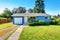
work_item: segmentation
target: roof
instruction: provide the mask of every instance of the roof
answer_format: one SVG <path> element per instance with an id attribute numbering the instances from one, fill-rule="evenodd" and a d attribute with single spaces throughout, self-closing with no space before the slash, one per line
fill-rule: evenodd
<path id="1" fill-rule="evenodd" d="M 17 13 L 15 14 L 11 15 L 13 16 L 51 16 L 49 14 L 43 13 Z"/>

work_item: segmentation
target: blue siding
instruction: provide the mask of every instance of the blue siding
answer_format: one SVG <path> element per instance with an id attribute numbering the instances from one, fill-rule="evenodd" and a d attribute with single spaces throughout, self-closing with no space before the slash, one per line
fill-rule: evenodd
<path id="1" fill-rule="evenodd" d="M 13 16 L 12 19 L 13 24 L 20 25 L 23 25 L 24 23 L 24 16 Z M 37 16 L 36 19 L 36 21 L 41 20 L 45 21 L 47 24 L 50 23 L 51 17 L 46 18 L 45 16 Z M 22 24 L 17 23 L 17 24 L 14 22 L 14 18 L 22 18 Z"/>
<path id="2" fill-rule="evenodd" d="M 37 16 L 36 19 L 36 21 L 41 20 L 45 21 L 46 23 L 50 23 L 51 17 L 46 18 L 45 16 Z"/>
<path id="3" fill-rule="evenodd" d="M 12 20 L 13 24 L 19 25 L 23 25 L 24 23 L 24 17 L 23 16 L 19 17 L 20 16 L 15 16 L 11 18 L 13 19 Z M 14 22 L 14 18 L 22 18 L 22 24 L 16 23 Z"/>
<path id="4" fill-rule="evenodd" d="M 22 24 L 24 24 L 24 17 L 22 17 Z"/>

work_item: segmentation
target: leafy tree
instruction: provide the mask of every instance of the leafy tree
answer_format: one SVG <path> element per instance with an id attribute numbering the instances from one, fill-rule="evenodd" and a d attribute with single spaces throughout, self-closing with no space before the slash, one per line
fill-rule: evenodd
<path id="1" fill-rule="evenodd" d="M 14 8 L 12 11 L 12 13 L 17 13 L 17 8 Z"/>
<path id="2" fill-rule="evenodd" d="M 0 16 L 1 18 L 1 13 Z"/>
<path id="3" fill-rule="evenodd" d="M 44 6 L 44 0 L 36 0 L 35 2 L 34 13 L 45 13 Z"/>
<path id="4" fill-rule="evenodd" d="M 33 9 L 29 8 L 31 9 L 28 9 L 29 14 L 30 13 L 33 13 Z"/>
<path id="5" fill-rule="evenodd" d="M 3 17 L 2 13 L 1 15 L 0 13 L 0 17 Z"/>
<path id="6" fill-rule="evenodd" d="M 18 7 L 20 8 L 14 8 L 12 11 L 12 13 L 25 13 L 26 11 L 27 10 L 23 7 Z"/>
<path id="7" fill-rule="evenodd" d="M 27 10 L 23 7 L 19 7 L 17 10 L 18 13 L 25 13 L 26 11 Z"/>
<path id="8" fill-rule="evenodd" d="M 60 17 L 59 13 L 58 16 L 59 17 Z"/>
<path id="9" fill-rule="evenodd" d="M 5 8 L 4 12 L 0 15 L 2 15 L 2 17 L 7 18 L 11 18 L 12 13 L 11 12 L 8 8 Z"/>

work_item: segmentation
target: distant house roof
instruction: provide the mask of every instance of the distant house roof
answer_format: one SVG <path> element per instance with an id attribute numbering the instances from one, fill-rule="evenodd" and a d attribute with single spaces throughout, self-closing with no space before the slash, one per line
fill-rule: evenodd
<path id="1" fill-rule="evenodd" d="M 15 14 L 11 15 L 13 16 L 51 16 L 51 15 L 44 13 L 17 13 Z"/>

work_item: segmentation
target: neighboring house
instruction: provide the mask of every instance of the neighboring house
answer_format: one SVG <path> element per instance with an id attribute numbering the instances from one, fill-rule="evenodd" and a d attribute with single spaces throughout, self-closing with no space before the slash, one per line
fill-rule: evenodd
<path id="1" fill-rule="evenodd" d="M 12 17 L 13 24 L 21 25 L 25 24 L 26 26 L 28 23 L 28 17 L 32 17 L 36 16 L 36 20 L 42 20 L 46 22 L 46 23 L 50 23 L 51 17 L 51 16 L 45 13 L 15 13 L 17 14 L 13 14 Z"/>

